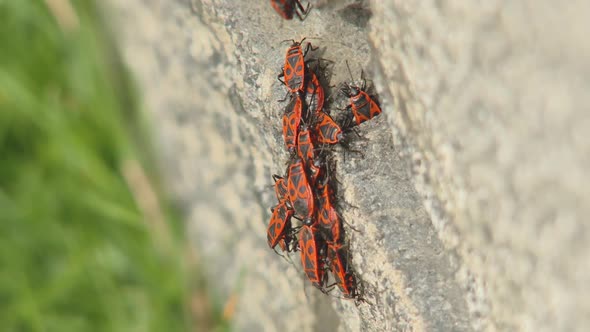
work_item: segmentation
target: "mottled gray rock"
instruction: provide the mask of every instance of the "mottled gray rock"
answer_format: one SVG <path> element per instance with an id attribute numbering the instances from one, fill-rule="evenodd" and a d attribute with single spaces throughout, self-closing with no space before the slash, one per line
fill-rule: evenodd
<path id="1" fill-rule="evenodd" d="M 582 331 L 590 327 L 590 300 L 583 296 L 590 281 L 590 238 L 584 218 L 590 211 L 590 182 L 582 171 L 590 167 L 589 97 L 590 45 L 585 35 L 590 4 L 582 0 L 556 5 L 549 1 L 478 2 L 444 1 L 371 1 L 319 1 L 304 22 L 281 20 L 266 1 L 202 0 L 110 0 L 125 58 L 136 74 L 155 125 L 155 132 L 170 188 L 186 210 L 188 235 L 208 268 L 205 272 L 222 297 L 239 294 L 234 326 L 240 331 L 320 331 L 333 330 L 466 331 L 471 330 Z M 320 48 L 316 54 L 333 61 L 331 85 L 349 79 L 344 60 L 348 58 L 355 76 L 364 68 L 374 80 L 383 108 L 383 115 L 360 126 L 361 139 L 354 140 L 353 147 L 363 151 L 366 158 L 336 152 L 339 197 L 344 218 L 359 231 L 348 230 L 355 269 L 364 282 L 368 303 L 356 307 L 353 302 L 325 296 L 305 282 L 296 254 L 289 263 L 266 248 L 265 230 L 274 200 L 270 174 L 283 172 L 287 156 L 282 146 L 280 118 L 285 90 L 276 79 L 288 44 L 280 41 L 305 37 Z"/>

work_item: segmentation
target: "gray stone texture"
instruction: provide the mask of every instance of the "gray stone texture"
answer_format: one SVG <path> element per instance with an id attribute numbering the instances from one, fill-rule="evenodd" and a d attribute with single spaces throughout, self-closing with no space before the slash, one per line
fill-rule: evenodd
<path id="1" fill-rule="evenodd" d="M 284 21 L 271 9 L 269 1 L 207 0 L 110 0 L 107 10 L 125 57 L 137 80 L 151 118 L 163 168 L 170 190 L 183 207 L 187 222 L 187 235 L 220 299 L 238 295 L 234 326 L 239 331 L 581 331 L 590 330 L 590 238 L 586 219 L 590 212 L 590 181 L 583 171 L 590 169 L 590 37 L 590 1 L 578 0 L 559 3 L 547 0 L 497 1 L 314 1 L 315 7 L 305 21 Z M 280 123 L 285 89 L 277 80 L 288 44 L 280 41 L 305 37 L 320 49 L 314 54 L 333 61 L 330 84 L 335 85 L 350 79 L 343 60 L 347 59 L 356 78 L 363 67 L 378 91 L 384 114 L 358 127 L 362 138 L 353 139 L 353 148 L 364 152 L 364 158 L 336 150 L 338 193 L 343 218 L 359 232 L 348 229 L 354 267 L 365 286 L 366 305 L 323 295 L 306 282 L 296 254 L 285 260 L 267 248 L 265 231 L 274 197 L 271 174 L 284 172 L 287 155 L 283 147 Z M 335 88 L 331 88 L 335 108 L 344 105 Z"/>

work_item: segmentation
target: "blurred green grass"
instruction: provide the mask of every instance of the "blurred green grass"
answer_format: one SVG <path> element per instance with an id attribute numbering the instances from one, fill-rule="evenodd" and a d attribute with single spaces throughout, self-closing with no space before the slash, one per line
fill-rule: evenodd
<path id="1" fill-rule="evenodd" d="M 191 311 L 195 301 L 208 301 L 206 296 L 194 296 L 193 286 L 204 288 L 203 280 L 190 274 L 186 246 L 183 242 L 181 225 L 170 206 L 161 196 L 146 128 L 146 121 L 138 110 L 135 93 L 109 36 L 105 31 L 93 1 L 71 1 L 76 7 L 69 13 L 67 7 L 49 9 L 47 1 L 0 1 L 0 331 L 178 331 L 228 328 L 217 305 L 197 303 L 196 307 L 205 307 L 205 317 L 195 318 Z M 207 323 L 194 320 L 203 318 Z"/>

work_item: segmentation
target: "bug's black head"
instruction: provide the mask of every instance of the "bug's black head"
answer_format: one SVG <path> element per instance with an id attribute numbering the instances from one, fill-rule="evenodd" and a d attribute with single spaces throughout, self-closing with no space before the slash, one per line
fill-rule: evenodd
<path id="1" fill-rule="evenodd" d="M 350 93 L 349 96 L 355 96 L 359 94 L 361 90 L 360 87 L 359 87 L 355 85 L 349 84 L 349 89 Z"/>
<path id="2" fill-rule="evenodd" d="M 352 83 L 347 83 L 342 86 L 341 89 L 340 89 L 343 94 L 348 97 L 352 97 L 357 95 L 359 94 L 361 89 L 356 85 L 355 85 Z"/>

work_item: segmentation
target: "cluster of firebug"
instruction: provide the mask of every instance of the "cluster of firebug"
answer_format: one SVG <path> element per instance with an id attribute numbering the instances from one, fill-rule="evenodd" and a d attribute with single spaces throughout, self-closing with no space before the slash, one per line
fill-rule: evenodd
<path id="1" fill-rule="evenodd" d="M 304 39 L 299 42 L 293 41 L 286 53 L 284 65 L 278 79 L 288 89 L 287 96 L 283 99 L 291 98 L 282 115 L 282 129 L 285 146 L 291 156 L 284 176 L 273 175 L 274 187 L 278 204 L 271 209 L 272 213 L 267 231 L 268 246 L 276 250 L 277 244 L 281 250 L 288 253 L 300 251 L 301 261 L 304 273 L 311 283 L 325 294 L 337 286 L 345 298 L 363 301 L 358 280 L 350 264 L 350 255 L 346 242 L 343 221 L 337 210 L 336 203 L 334 169 L 330 156 L 332 146 L 343 141 L 346 133 L 355 126 L 380 114 L 381 110 L 375 99 L 367 93 L 365 79 L 360 87 L 351 82 L 342 85 L 339 90 L 342 96 L 348 98 L 343 120 L 339 123 L 332 118 L 325 108 L 327 104 L 325 90 L 319 78 L 325 78 L 324 68 L 320 65 L 320 59 L 308 59 L 308 51 L 317 49 L 308 43 L 303 47 Z M 272 4 L 282 4 L 283 8 L 292 8 L 295 2 L 301 10 L 299 1 L 273 1 Z M 333 277 L 335 283 L 329 284 L 329 272 Z M 297 226 L 292 223 L 292 219 L 298 220 Z M 309 66 L 315 62 L 317 66 Z"/>

